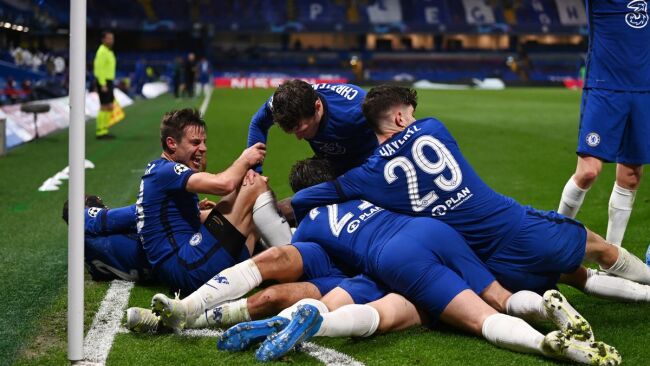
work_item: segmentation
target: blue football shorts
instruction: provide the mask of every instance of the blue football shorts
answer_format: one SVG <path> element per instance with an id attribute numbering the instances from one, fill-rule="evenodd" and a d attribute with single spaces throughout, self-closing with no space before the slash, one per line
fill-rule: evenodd
<path id="1" fill-rule="evenodd" d="M 596 157 L 606 162 L 614 162 L 633 165 L 641 165 L 650 163 L 650 92 L 638 92 L 616 91 L 601 89 L 583 89 L 580 117 L 579 139 L 577 151 L 578 155 L 586 155 Z"/>
<path id="2" fill-rule="evenodd" d="M 519 232 L 510 242 L 501 246 L 485 263 L 501 284 L 512 292 L 523 290 L 528 290 L 542 293 L 547 290 L 555 288 L 561 273 L 570 273 L 576 271 L 581 264 L 585 255 L 587 232 L 582 223 L 552 211 L 541 211 L 526 206 L 526 213 Z"/>

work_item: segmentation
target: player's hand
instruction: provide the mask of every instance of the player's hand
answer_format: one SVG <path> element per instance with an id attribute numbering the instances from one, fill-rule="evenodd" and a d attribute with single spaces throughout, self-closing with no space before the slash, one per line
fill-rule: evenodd
<path id="1" fill-rule="evenodd" d="M 260 174 L 250 168 L 244 177 L 242 185 L 244 186 L 249 185 L 253 185 L 256 177 Z"/>
<path id="2" fill-rule="evenodd" d="M 101 86 L 101 91 L 105 93 L 108 92 L 108 88 L 107 85 L 103 85 L 105 86 Z"/>
<path id="3" fill-rule="evenodd" d="M 244 150 L 240 157 L 242 159 L 248 164 L 249 168 L 263 163 L 266 153 L 266 149 L 265 144 L 259 142 L 254 145 Z"/>
<path id="4" fill-rule="evenodd" d="M 203 198 L 199 203 L 199 209 L 202 210 L 209 210 L 213 209 L 216 205 L 216 203 L 206 198 Z"/>

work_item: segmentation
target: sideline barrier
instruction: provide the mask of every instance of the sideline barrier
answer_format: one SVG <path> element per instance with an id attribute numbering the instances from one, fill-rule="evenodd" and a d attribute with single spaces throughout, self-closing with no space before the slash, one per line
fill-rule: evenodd
<path id="1" fill-rule="evenodd" d="M 28 141 L 32 140 L 35 135 L 35 126 L 33 113 L 26 113 L 21 111 L 22 104 L 17 104 L 0 107 L 0 119 L 5 115 L 5 128 L 3 129 L 5 145 L 6 149 L 10 149 Z M 39 114 L 37 120 L 38 133 L 40 137 L 46 136 L 58 130 L 69 127 L 69 118 L 70 110 L 68 97 L 62 97 L 59 98 L 36 101 L 40 104 L 48 104 L 50 107 L 50 112 Z M 86 108 L 85 112 L 87 120 L 96 117 L 99 109 L 99 99 L 97 93 L 94 92 L 86 94 Z M 122 108 L 129 106 L 133 104 L 133 100 L 120 90 L 115 88 L 114 92 L 115 98 Z"/>

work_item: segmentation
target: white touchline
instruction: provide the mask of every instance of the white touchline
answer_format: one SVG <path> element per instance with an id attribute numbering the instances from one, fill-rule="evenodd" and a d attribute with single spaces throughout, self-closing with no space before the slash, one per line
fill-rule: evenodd
<path id="1" fill-rule="evenodd" d="M 212 92 L 212 88 L 208 88 L 207 93 L 206 91 L 204 99 L 200 108 L 200 112 L 202 116 L 204 116 L 206 112 L 211 99 Z"/>
<path id="2" fill-rule="evenodd" d="M 108 290 L 93 321 L 91 328 L 86 336 L 84 343 L 85 360 L 101 365 L 105 364 L 116 333 L 129 333 L 127 329 L 122 326 L 121 321 L 128 302 L 133 283 L 127 281 L 113 280 Z M 308 342 L 303 344 L 302 351 L 315 358 L 327 366 L 364 366 L 364 364 L 347 355 L 337 351 Z M 181 336 L 194 337 L 218 337 L 224 332 L 214 329 L 188 329 L 181 331 Z"/>
<path id="3" fill-rule="evenodd" d="M 364 364 L 347 355 L 332 349 L 320 346 L 310 342 L 307 342 L 302 345 L 302 351 L 317 359 L 327 366 L 364 366 Z M 180 335 L 188 337 L 205 337 L 218 338 L 224 331 L 214 329 L 186 329 L 181 331 Z M 129 332 L 126 328 L 121 327 L 118 333 L 127 333 Z"/>
<path id="4" fill-rule="evenodd" d="M 130 296 L 130 292 L 134 285 L 133 282 L 118 280 L 113 280 L 93 320 L 92 325 L 85 338 L 84 343 L 84 356 L 85 360 L 97 363 L 101 365 L 105 364 L 107 358 L 111 348 L 115 335 L 121 327 L 121 321 Z"/>

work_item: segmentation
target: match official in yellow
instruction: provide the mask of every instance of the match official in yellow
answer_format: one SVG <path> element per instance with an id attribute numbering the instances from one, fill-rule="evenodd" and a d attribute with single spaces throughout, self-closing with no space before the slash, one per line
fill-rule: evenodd
<path id="1" fill-rule="evenodd" d="M 116 58 L 113 51 L 114 37 L 113 33 L 105 31 L 102 35 L 102 43 L 97 50 L 94 61 L 94 72 L 100 103 L 100 108 L 96 120 L 96 139 L 113 139 L 114 135 L 109 134 L 109 126 L 112 113 L 114 100 L 113 89 L 116 70 Z"/>

